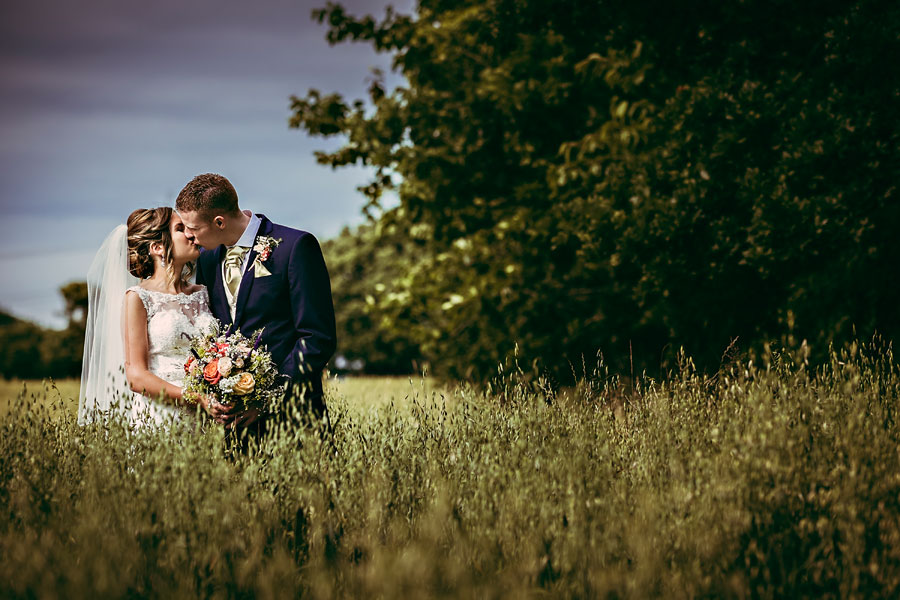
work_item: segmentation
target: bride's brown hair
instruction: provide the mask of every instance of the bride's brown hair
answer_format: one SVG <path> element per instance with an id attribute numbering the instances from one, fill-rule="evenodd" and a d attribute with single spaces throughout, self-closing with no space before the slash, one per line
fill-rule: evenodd
<path id="1" fill-rule="evenodd" d="M 130 214 L 127 221 L 127 236 L 129 267 L 131 274 L 141 279 L 151 277 L 154 271 L 154 264 L 150 249 L 152 244 L 160 242 L 163 246 L 163 258 L 169 280 L 176 280 L 173 270 L 173 245 L 169 226 L 174 210 L 169 207 L 159 207 L 151 209 L 137 209 Z"/>

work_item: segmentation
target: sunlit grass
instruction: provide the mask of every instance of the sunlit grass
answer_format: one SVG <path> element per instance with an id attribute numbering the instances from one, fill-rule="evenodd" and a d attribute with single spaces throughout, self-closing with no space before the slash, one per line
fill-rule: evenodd
<path id="1" fill-rule="evenodd" d="M 78 379 L 48 380 L 6 380 L 0 379 L 0 415 L 6 414 L 9 410 L 36 402 L 52 407 L 55 413 L 62 411 L 73 415 L 77 412 L 80 383 Z"/>
<path id="2" fill-rule="evenodd" d="M 398 408 L 407 408 L 414 397 L 420 400 L 451 396 L 448 386 L 442 386 L 430 378 L 416 377 L 329 376 L 325 378 L 325 390 L 329 400 L 345 405 L 351 410 L 361 412 L 394 406 Z M 56 380 L 0 380 L 0 415 L 4 414 L 13 407 L 37 401 L 42 403 L 47 402 L 57 410 L 61 409 L 68 413 L 75 414 L 77 410 L 80 381 L 76 379 Z"/>
<path id="3" fill-rule="evenodd" d="M 735 363 L 711 378 L 692 371 L 689 361 L 665 383 L 639 379 L 626 395 L 600 367 L 562 399 L 513 373 L 487 396 L 465 388 L 449 390 L 414 380 L 348 380 L 328 383 L 335 428 L 333 439 L 292 426 L 259 454 L 227 460 L 218 431 L 197 435 L 176 431 L 136 436 L 120 428 L 77 427 L 66 410 L 52 414 L 45 403 L 28 403 L 0 418 L 0 579 L 0 597 L 439 597 L 896 597 L 900 589 L 900 378 L 889 348 L 852 348 L 835 354 L 829 364 L 813 370 L 801 355 L 774 354 L 761 364 Z"/>
<path id="4" fill-rule="evenodd" d="M 354 410 L 363 412 L 387 408 L 392 405 L 398 408 L 409 408 L 413 401 L 424 402 L 438 401 L 442 398 L 451 401 L 454 397 L 453 387 L 441 384 L 430 378 L 419 376 L 348 376 L 344 377 L 328 377 L 325 381 L 326 396 L 333 400 L 342 402 Z"/>

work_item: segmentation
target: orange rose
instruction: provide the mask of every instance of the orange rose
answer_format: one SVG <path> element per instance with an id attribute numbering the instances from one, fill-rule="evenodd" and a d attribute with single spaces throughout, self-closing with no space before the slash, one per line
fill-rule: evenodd
<path id="1" fill-rule="evenodd" d="M 242 372 L 240 375 L 238 380 L 233 387 L 233 393 L 237 395 L 245 395 L 251 393 L 255 387 L 255 380 L 252 374 L 248 372 Z"/>
<path id="2" fill-rule="evenodd" d="M 203 375 L 205 380 L 212 385 L 215 385 L 221 379 L 222 375 L 218 371 L 218 359 L 214 359 L 204 368 Z"/>

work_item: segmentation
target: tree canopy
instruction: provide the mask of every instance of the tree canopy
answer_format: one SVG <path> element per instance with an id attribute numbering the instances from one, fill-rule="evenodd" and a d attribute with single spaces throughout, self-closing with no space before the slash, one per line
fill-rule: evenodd
<path id="1" fill-rule="evenodd" d="M 403 335 L 440 373 L 484 379 L 517 343 L 521 357 L 563 377 L 599 350 L 621 364 L 632 349 L 637 368 L 657 369 L 681 346 L 701 365 L 715 366 L 734 339 L 746 351 L 788 336 L 808 339 L 814 347 L 877 331 L 891 338 L 900 331 L 891 278 L 898 267 L 900 90 L 893 61 L 900 55 L 900 4 L 886 0 L 697 2 L 541 0 L 419 0 L 414 15 L 352 16 L 336 3 L 314 12 L 331 43 L 361 41 L 389 54 L 406 83 L 390 90 L 377 72 L 363 101 L 314 90 L 292 100 L 291 126 L 320 136 L 344 136 L 339 150 L 318 153 L 318 161 L 335 168 L 358 163 L 375 169 L 364 190 L 380 236 L 370 247 L 390 245 L 398 249 L 390 268 L 373 265 L 381 256 L 362 253 L 357 259 L 361 272 L 374 267 L 381 281 L 368 280 L 369 316 L 377 334 Z M 397 194 L 399 206 L 378 211 L 386 192 Z"/>

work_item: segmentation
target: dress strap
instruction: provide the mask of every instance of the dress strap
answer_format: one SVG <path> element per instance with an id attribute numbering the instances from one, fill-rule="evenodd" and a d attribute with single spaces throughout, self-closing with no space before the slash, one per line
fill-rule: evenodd
<path id="1" fill-rule="evenodd" d="M 142 302 L 147 313 L 148 321 L 156 313 L 159 307 L 158 303 L 153 301 L 153 296 L 151 292 L 139 286 L 134 286 L 125 291 L 134 291 L 138 295 Z"/>

